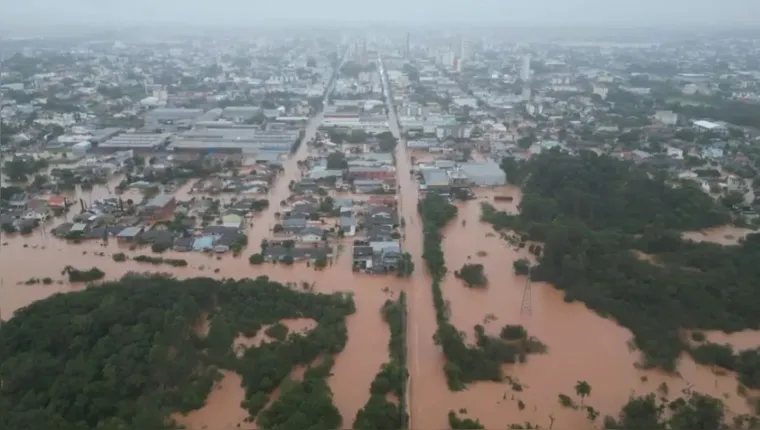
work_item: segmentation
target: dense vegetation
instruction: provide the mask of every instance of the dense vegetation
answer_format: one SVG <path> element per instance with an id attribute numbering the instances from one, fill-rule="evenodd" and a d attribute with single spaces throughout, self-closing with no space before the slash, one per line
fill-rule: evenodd
<path id="1" fill-rule="evenodd" d="M 720 345 L 712 343 L 706 343 L 690 349 L 691 354 L 697 363 L 719 366 L 727 370 L 737 372 L 739 381 L 745 386 L 754 389 L 760 389 L 760 348 L 744 350 L 736 353 L 730 345 Z"/>
<path id="2" fill-rule="evenodd" d="M 484 272 L 484 266 L 481 264 L 464 264 L 459 270 L 454 272 L 455 277 L 461 279 L 466 285 L 466 286 L 471 288 L 476 287 L 482 288 L 487 286 L 488 282 L 487 278 Z"/>
<path id="3" fill-rule="evenodd" d="M 448 308 L 440 284 L 447 272 L 441 242 L 440 229 L 457 216 L 457 208 L 440 195 L 429 194 L 417 204 L 423 223 L 423 258 L 433 279 L 432 287 L 434 306 L 436 312 L 437 330 L 434 339 L 436 344 L 440 346 L 447 361 L 444 368 L 450 390 L 463 390 L 466 383 L 482 380 L 500 381 L 503 376 L 501 370 L 501 363 L 515 362 L 515 357 L 519 357 L 519 350 L 513 350 L 514 354 L 509 354 L 505 349 L 513 349 L 505 342 L 486 336 L 480 331 L 483 327 L 475 326 L 479 344 L 472 348 L 466 344 L 463 335 L 449 320 Z"/>
<path id="4" fill-rule="evenodd" d="M 405 293 L 401 292 L 398 301 L 387 300 L 382 309 L 383 315 L 391 330 L 389 345 L 390 362 L 383 364 L 370 387 L 370 398 L 363 408 L 359 410 L 353 425 L 353 429 L 370 430 L 394 430 L 407 428 L 408 420 L 406 409 L 406 384 L 408 377 L 406 358 L 405 335 L 407 311 Z M 388 401 L 388 393 L 394 394 L 396 402 Z"/>
<path id="5" fill-rule="evenodd" d="M 145 255 L 140 255 L 133 258 L 134 261 L 153 264 L 153 265 L 157 265 L 166 264 L 175 267 L 184 267 L 188 266 L 187 260 L 182 259 L 178 259 L 168 258 L 156 257 Z"/>
<path id="6" fill-rule="evenodd" d="M 105 272 L 95 267 L 87 270 L 80 270 L 75 268 L 71 266 L 67 266 L 63 268 L 62 274 L 66 274 L 68 276 L 69 282 L 73 283 L 88 282 L 99 280 L 105 277 Z"/>
<path id="7" fill-rule="evenodd" d="M 566 301 L 580 300 L 601 314 L 612 316 L 634 333 L 635 344 L 644 354 L 644 365 L 674 370 L 678 356 L 688 347 L 679 334 L 681 328 L 732 331 L 744 328 L 760 328 L 760 304 L 755 298 L 756 287 L 760 282 L 760 235 L 751 235 L 738 247 L 683 241 L 678 230 L 697 230 L 730 222 L 727 213 L 707 195 L 689 184 L 671 184 L 659 173 L 651 173 L 629 163 L 587 153 L 574 157 L 552 151 L 533 158 L 530 162 L 506 167 L 518 170 L 523 182 L 523 198 L 520 215 L 512 216 L 484 205 L 483 219 L 496 227 L 516 230 L 526 239 L 545 242 L 539 264 L 530 271 L 534 280 L 550 282 L 566 292 Z M 656 256 L 657 264 L 651 264 L 631 251 L 637 250 Z"/>
<path id="8" fill-rule="evenodd" d="M 740 415 L 735 414 L 731 415 L 731 423 L 727 423 L 729 412 L 721 400 L 695 392 L 683 397 L 667 400 L 667 386 L 659 388 L 658 393 L 651 393 L 643 396 L 631 397 L 621 410 L 617 417 L 606 416 L 601 428 L 627 430 L 683 430 L 708 429 L 712 430 L 732 428 L 737 429 L 757 429 L 758 421 L 757 417 L 744 414 Z M 448 413 L 450 429 L 484 429 L 478 419 L 459 418 L 453 410 Z M 559 403 L 564 407 L 576 409 L 586 409 L 589 421 L 595 421 L 599 413 L 590 406 L 580 407 L 567 395 L 559 394 Z M 583 398 L 590 394 L 590 386 L 583 381 L 579 381 L 576 387 L 576 393 Z M 520 429 L 543 428 L 527 423 L 523 425 L 513 424 L 506 427 L 512 429 Z M 550 414 L 550 419 L 553 425 L 555 420 Z"/>
<path id="9" fill-rule="evenodd" d="M 631 398 L 623 407 L 617 419 L 607 416 L 604 420 L 604 428 L 609 429 L 642 430 L 670 429 L 674 430 L 719 429 L 727 428 L 726 417 L 727 411 L 721 400 L 698 393 L 692 393 L 684 398 L 680 397 L 669 401 L 665 398 L 664 393 L 660 392 Z M 745 415 L 733 415 L 732 422 L 733 428 L 756 428 L 758 422 L 756 417 Z"/>
<path id="10" fill-rule="evenodd" d="M 514 261 L 513 264 L 513 269 L 515 274 L 523 276 L 530 274 L 531 267 L 530 262 L 526 259 L 521 258 Z"/>
<path id="11" fill-rule="evenodd" d="M 484 429 L 485 427 L 481 424 L 479 420 L 475 419 L 475 420 L 468 418 L 459 418 L 455 411 L 449 411 L 448 416 L 449 427 L 452 429 Z"/>
<path id="12" fill-rule="evenodd" d="M 162 276 L 128 275 L 121 280 L 79 292 L 53 296 L 22 309 L 0 328 L 0 429 L 165 429 L 173 426 L 168 417 L 171 412 L 187 412 L 202 406 L 221 369 L 228 369 L 241 374 L 246 395 L 242 405 L 254 416 L 259 415 L 259 428 L 300 428 L 308 419 L 308 428 L 325 430 L 339 428 L 341 421 L 324 380 L 332 363 L 331 355 L 341 351 L 347 340 L 345 317 L 355 311 L 352 298 L 342 295 L 309 294 L 289 289 L 264 277 L 242 281 L 195 278 L 182 281 Z M 319 325 L 307 334 L 289 336 L 285 341 L 267 343 L 248 349 L 238 357 L 233 350 L 233 340 L 239 333 L 252 337 L 263 325 L 294 317 L 315 319 Z M 308 371 L 303 381 L 285 390 L 265 413 L 259 414 L 271 394 L 297 365 L 307 365 L 319 362 Z M 208 335 L 199 335 L 193 328 L 206 319 L 211 322 Z"/>

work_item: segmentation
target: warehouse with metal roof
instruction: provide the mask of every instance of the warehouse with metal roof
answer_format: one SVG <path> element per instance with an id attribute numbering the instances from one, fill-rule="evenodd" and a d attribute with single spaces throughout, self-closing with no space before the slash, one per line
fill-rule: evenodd
<path id="1" fill-rule="evenodd" d="M 98 145 L 98 149 L 103 150 L 112 151 L 131 150 L 154 151 L 163 147 L 166 143 L 171 135 L 168 133 L 124 133 L 113 137 Z"/>

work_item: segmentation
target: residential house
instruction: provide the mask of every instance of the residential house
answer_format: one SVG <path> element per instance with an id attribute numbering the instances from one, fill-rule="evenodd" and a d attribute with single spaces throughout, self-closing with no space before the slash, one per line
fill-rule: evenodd
<path id="1" fill-rule="evenodd" d="M 245 220 L 242 216 L 233 213 L 229 213 L 222 216 L 221 221 L 222 219 L 222 226 L 227 227 L 231 227 L 239 229 L 244 225 L 244 220 Z"/>
<path id="2" fill-rule="evenodd" d="M 379 259 L 379 263 L 378 267 L 382 267 L 385 272 L 392 272 L 397 270 L 401 256 L 400 247 L 399 249 L 389 248 L 385 248 L 380 252 Z"/>
<path id="3" fill-rule="evenodd" d="M 332 248 L 328 247 L 287 247 L 279 245 L 270 245 L 264 249 L 263 253 L 265 260 L 269 262 L 276 261 L 281 261 L 287 256 L 291 256 L 294 261 L 298 261 L 309 260 L 313 261 L 321 258 L 328 259 L 332 257 Z"/>
<path id="4" fill-rule="evenodd" d="M 395 171 L 389 168 L 384 167 L 364 166 L 356 166 L 354 167 L 349 167 L 348 172 L 348 178 L 355 180 L 386 180 L 395 179 Z"/>
<path id="5" fill-rule="evenodd" d="M 27 193 L 23 192 L 24 193 L 19 193 L 15 194 L 9 199 L 8 204 L 13 208 L 22 208 L 20 209 L 26 208 L 27 204 L 29 200 L 29 197 Z"/>
<path id="6" fill-rule="evenodd" d="M 315 204 L 295 204 L 289 212 L 290 215 L 296 217 L 311 218 L 313 215 L 318 214 L 318 206 Z"/>
<path id="7" fill-rule="evenodd" d="M 134 226 L 125 228 L 119 232 L 116 236 L 118 241 L 130 242 L 134 241 L 137 236 L 143 231 L 143 226 Z"/>
<path id="8" fill-rule="evenodd" d="M 367 245 L 354 245 L 352 253 L 352 266 L 356 269 L 368 269 L 372 267 L 373 260 L 374 256 L 374 252 L 371 246 Z"/>
<path id="9" fill-rule="evenodd" d="M 353 183 L 355 192 L 360 193 L 365 193 L 369 194 L 374 192 L 386 190 L 388 187 L 383 181 L 379 180 L 355 180 Z"/>
<path id="10" fill-rule="evenodd" d="M 280 224 L 282 227 L 282 234 L 290 235 L 295 234 L 299 232 L 307 226 L 307 222 L 305 218 L 301 217 L 292 217 L 283 219 Z"/>
<path id="11" fill-rule="evenodd" d="M 385 206 L 379 206 L 377 207 L 371 207 L 368 212 L 367 216 L 365 218 L 367 224 L 373 226 L 378 226 L 382 225 L 394 228 L 398 225 L 398 217 L 396 212 L 392 208 Z"/>
<path id="12" fill-rule="evenodd" d="M 26 207 L 26 211 L 22 217 L 24 219 L 46 220 L 52 216 L 52 211 L 48 204 L 47 199 L 32 199 L 28 201 Z"/>
<path id="13" fill-rule="evenodd" d="M 366 235 L 367 239 L 371 241 L 386 242 L 391 241 L 398 238 L 398 233 L 394 231 L 393 227 L 386 225 L 370 225 L 366 231 Z"/>
<path id="14" fill-rule="evenodd" d="M 314 227 L 306 227 L 301 230 L 295 234 L 296 238 L 301 242 L 308 243 L 316 243 L 322 241 L 325 233 L 322 229 Z"/>
<path id="15" fill-rule="evenodd" d="M 150 200 L 145 206 L 142 212 L 142 215 L 148 217 L 152 220 L 157 220 L 170 218 L 172 216 L 177 204 L 176 198 L 174 196 L 166 194 L 159 194 Z"/>
<path id="16" fill-rule="evenodd" d="M 172 246 L 175 238 L 175 233 L 167 230 L 152 229 L 154 230 L 150 230 L 144 231 L 137 236 L 136 240 L 141 241 L 140 242 L 153 245 L 154 244 L 164 246 L 168 248 Z"/>
<path id="17" fill-rule="evenodd" d="M 339 222 L 339 227 L 345 236 L 350 237 L 354 236 L 356 233 L 356 220 L 352 213 L 347 215 L 348 216 L 341 215 Z"/>
<path id="18" fill-rule="evenodd" d="M 195 237 L 180 237 L 174 240 L 173 249 L 178 252 L 188 252 L 193 250 L 193 246 L 195 241 Z"/>

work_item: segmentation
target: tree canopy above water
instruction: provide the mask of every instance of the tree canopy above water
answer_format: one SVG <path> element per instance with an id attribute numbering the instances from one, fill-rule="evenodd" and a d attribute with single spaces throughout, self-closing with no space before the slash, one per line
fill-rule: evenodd
<path id="1" fill-rule="evenodd" d="M 503 162 L 505 168 L 516 172 L 523 181 L 523 198 L 520 215 L 509 215 L 484 204 L 483 219 L 498 228 L 513 229 L 521 233 L 524 239 L 543 241 L 545 245 L 538 266 L 531 271 L 535 280 L 550 282 L 565 292 L 567 301 L 580 300 L 601 314 L 614 317 L 618 322 L 632 330 L 636 346 L 645 354 L 645 365 L 675 370 L 677 358 L 688 346 L 678 331 L 684 328 L 734 330 L 760 327 L 760 306 L 753 296 L 760 279 L 760 236 L 751 235 L 741 246 L 726 247 L 708 243 L 685 242 L 678 230 L 694 230 L 721 225 L 730 221 L 727 213 L 710 197 L 689 185 L 668 182 L 663 175 L 626 162 L 588 153 L 575 157 L 553 151 L 538 156 L 525 163 Z M 653 255 L 656 264 L 644 260 L 631 251 L 637 250 Z"/>
<path id="2" fill-rule="evenodd" d="M 344 317 L 355 311 L 352 298 L 342 295 L 308 294 L 289 289 L 264 277 L 253 280 L 219 281 L 207 278 L 180 280 L 159 276 L 128 275 L 120 281 L 74 293 L 56 295 L 23 308 L 0 328 L 0 429 L 162 429 L 172 427 L 168 416 L 174 412 L 187 412 L 202 406 L 222 367 L 240 373 L 247 393 L 242 404 L 253 417 L 266 405 L 270 394 L 296 365 L 308 365 L 324 355 L 323 363 L 331 363 L 330 355 L 341 351 L 347 339 Z M 315 319 L 319 325 L 306 335 L 292 334 L 285 340 L 250 348 L 238 357 L 233 350 L 233 340 L 239 333 L 252 337 L 263 325 L 294 317 Z M 293 413 L 305 403 L 322 404 L 317 410 L 327 415 L 310 417 L 322 429 L 335 428 L 337 409 L 332 405 L 330 390 L 316 380 L 325 376 L 325 369 L 313 372 L 308 382 L 320 390 L 294 392 L 287 399 L 275 401 L 278 413 Z M 193 328 L 206 318 L 211 322 L 208 336 L 199 335 Z M 260 427 L 267 428 L 280 422 L 270 413 Z"/>

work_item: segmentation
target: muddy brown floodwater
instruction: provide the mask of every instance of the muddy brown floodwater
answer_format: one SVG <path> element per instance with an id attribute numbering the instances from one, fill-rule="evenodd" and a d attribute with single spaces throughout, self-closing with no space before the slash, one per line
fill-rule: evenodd
<path id="1" fill-rule="evenodd" d="M 481 324 L 494 336 L 504 324 L 520 324 L 549 347 L 545 355 L 530 355 L 525 364 L 503 365 L 504 372 L 522 384 L 524 392 L 513 392 L 508 383 L 480 382 L 468 385 L 466 391 L 449 392 L 443 370 L 445 361 L 441 351 L 432 341 L 436 328 L 431 288 L 431 280 L 423 268 L 421 221 L 416 212 L 417 186 L 408 173 L 411 166 L 405 144 L 399 144 L 397 157 L 403 216 L 406 220 L 406 249 L 412 252 L 417 269 L 410 284 L 408 347 L 410 376 L 411 428 L 448 428 L 447 411 L 467 408 L 467 417 L 479 419 L 486 428 L 503 428 L 509 424 L 530 422 L 548 428 L 554 418 L 554 428 L 590 429 L 601 424 L 601 418 L 592 424 L 583 412 L 560 407 L 558 394 L 565 394 L 578 401 L 574 386 L 581 379 L 592 385 L 592 394 L 584 402 L 604 414 L 616 416 L 629 397 L 657 391 L 662 383 L 666 383 L 671 396 L 681 396 L 685 390 L 691 389 L 721 398 L 732 413 L 748 413 L 752 411 L 745 398 L 738 395 L 736 375 L 727 375 L 696 364 L 690 357 L 683 355 L 679 367 L 680 377 L 653 371 L 638 370 L 635 366 L 641 355 L 628 349 L 632 334 L 612 320 L 600 317 L 580 303 L 566 303 L 562 292 L 547 284 L 537 283 L 530 285 L 530 299 L 523 305 L 527 278 L 513 274 L 512 263 L 519 258 L 530 258 L 526 250 L 515 250 L 489 226 L 480 222 L 480 202 L 487 201 L 499 209 L 516 213 L 521 197 L 519 190 L 511 187 L 477 191 L 477 200 L 458 203 L 459 215 L 443 232 L 443 245 L 449 274 L 442 285 L 444 298 L 450 302 L 452 323 L 467 336 L 469 343 L 474 342 L 474 325 Z M 488 289 L 468 289 L 450 273 L 466 263 L 482 263 L 489 281 Z M 728 342 L 744 348 L 760 344 L 760 333 L 743 332 L 737 334 L 707 333 L 708 338 Z M 739 236 L 747 233 L 722 230 L 706 234 Z M 495 194 L 513 196 L 513 202 L 494 202 Z M 392 117 L 391 126 L 395 136 L 399 134 Z M 518 399 L 525 403 L 524 411 L 518 408 Z"/>
<path id="2" fill-rule="evenodd" d="M 146 250 L 131 251 L 112 240 L 105 245 L 96 240 L 72 246 L 40 231 L 28 237 L 2 235 L 0 251 L 0 310 L 6 320 L 17 309 L 54 294 L 82 289 L 83 285 L 70 285 L 60 271 L 67 265 L 79 268 L 100 267 L 111 281 L 131 271 L 162 271 L 180 278 L 199 276 L 240 278 L 264 275 L 297 288 L 306 281 L 318 292 L 352 292 L 357 312 L 347 318 L 348 342 L 343 352 L 337 355 L 329 382 L 346 428 L 350 427 L 356 414 L 369 398 L 369 387 L 381 364 L 388 360 L 389 329 L 380 312 L 383 303 L 403 290 L 408 292 L 409 319 L 407 337 L 410 378 L 408 399 L 413 428 L 448 428 L 447 411 L 467 408 L 469 417 L 480 419 L 486 428 L 504 428 L 507 424 L 530 422 L 547 428 L 553 415 L 555 428 L 585 429 L 595 427 L 581 412 L 559 407 L 557 397 L 561 392 L 575 399 L 574 386 L 578 380 L 589 381 L 593 393 L 584 401 L 604 414 L 616 415 L 631 394 L 654 392 L 665 381 L 672 396 L 688 388 L 720 397 L 736 413 L 751 412 L 745 399 L 736 394 L 737 382 L 734 375 L 719 375 L 683 356 L 679 369 L 681 377 L 635 369 L 638 354 L 628 349 L 631 333 L 614 322 L 600 317 L 580 303 L 564 303 L 563 294 L 548 284 L 531 284 L 529 313 L 522 304 L 527 279 L 513 275 L 511 262 L 526 255 L 525 250 L 515 251 L 488 226 L 480 222 L 480 203 L 487 200 L 501 210 L 516 212 L 521 196 L 518 189 L 508 187 L 478 191 L 476 200 L 458 204 L 460 217 L 445 229 L 443 247 L 450 272 L 469 262 L 483 263 L 490 283 L 487 289 L 468 289 L 450 274 L 442 284 L 444 296 L 451 303 L 451 321 L 473 341 L 475 324 L 482 324 L 494 336 L 502 325 L 519 323 L 549 347 L 548 354 L 530 356 L 525 364 L 504 366 L 504 372 L 520 382 L 525 391 L 513 393 L 507 383 L 482 382 L 469 385 L 465 391 L 449 392 L 443 372 L 444 357 L 433 341 L 436 325 L 429 277 L 422 259 L 422 225 L 416 210 L 418 196 L 417 185 L 409 175 L 410 159 L 403 142 L 397 146 L 399 209 L 406 222 L 404 248 L 413 255 L 416 271 L 409 279 L 358 274 L 351 271 L 350 238 L 344 239 L 342 249 L 329 267 L 319 272 L 302 264 L 250 266 L 246 257 L 257 250 L 261 240 L 269 237 L 280 202 L 288 196 L 288 182 L 300 178 L 297 161 L 307 158 L 309 150 L 305 144 L 286 162 L 285 171 L 268 195 L 271 207 L 253 219 L 254 226 L 248 230 L 250 245 L 241 257 L 168 252 L 163 256 L 188 260 L 189 268 L 146 265 L 129 260 L 118 264 L 111 259 L 114 253 L 123 252 L 131 257 L 150 252 Z M 193 430 L 255 429 L 255 424 L 243 422 L 247 414 L 240 406 L 244 391 L 238 374 L 227 371 L 211 392 L 205 407 L 175 419 Z M 709 340 L 746 348 L 760 344 L 760 334 L 748 331 L 734 334 L 706 333 Z M 745 232 L 724 229 L 690 234 L 728 242 L 726 235 L 742 238 Z M 74 193 L 87 201 L 110 196 L 113 185 Z M 314 327 L 306 320 L 283 321 L 299 332 Z M 54 285 L 23 285 L 28 278 L 53 278 Z M 322 119 L 318 115 L 307 127 L 306 140 L 310 139 Z M 513 196 L 513 202 L 493 202 L 494 194 Z M 179 199 L 188 199 L 189 183 L 177 191 Z M 131 191 L 122 197 L 139 200 L 142 196 Z M 298 379 L 305 368 L 294 370 L 290 378 Z M 241 344 L 252 344 L 261 340 L 239 339 Z M 398 136 L 397 124 L 391 119 L 391 131 Z M 518 410 L 518 399 L 525 403 L 525 410 Z M 59 220 L 44 225 L 48 232 Z"/>
<path id="3" fill-rule="evenodd" d="M 104 245 L 99 241 L 90 241 L 79 244 L 69 244 L 39 231 L 27 237 L 17 235 L 0 237 L 0 308 L 3 318 L 8 319 L 15 310 L 56 293 L 80 290 L 84 285 L 70 285 L 61 271 L 67 264 L 81 269 L 95 266 L 107 273 L 107 280 L 117 279 L 129 272 L 164 272 L 180 278 L 203 276 L 215 278 L 268 276 L 272 279 L 299 288 L 304 281 L 314 285 L 315 292 L 348 292 L 353 293 L 357 312 L 347 318 L 348 341 L 344 351 L 337 356 L 328 382 L 334 394 L 334 402 L 342 414 L 344 427 L 351 427 L 357 411 L 368 401 L 370 384 L 383 363 L 388 360 L 389 328 L 382 318 L 380 310 L 386 300 L 395 297 L 410 284 L 406 281 L 400 282 L 394 277 L 376 276 L 354 273 L 351 265 L 350 238 L 344 239 L 343 249 L 328 268 L 319 272 L 300 263 L 290 267 L 280 265 L 250 266 L 247 256 L 258 251 L 260 241 L 270 236 L 270 230 L 275 223 L 275 214 L 279 209 L 279 201 L 289 197 L 288 183 L 301 177 L 296 162 L 307 158 L 309 150 L 305 144 L 285 164 L 285 170 L 267 197 L 271 203 L 269 209 L 253 218 L 254 227 L 248 229 L 249 245 L 241 257 L 223 256 L 218 259 L 215 255 L 167 251 L 161 256 L 188 260 L 189 267 L 154 266 L 129 260 L 119 263 L 112 261 L 112 254 L 123 252 L 130 257 L 150 253 L 149 249 L 130 250 L 113 240 Z M 212 391 L 204 408 L 181 418 L 181 422 L 193 430 L 231 430 L 247 416 L 239 405 L 244 396 L 238 375 L 226 371 L 225 377 Z M 76 191 L 86 202 L 112 195 L 107 187 L 96 187 L 90 192 Z M 53 285 L 23 285 L 27 279 L 49 277 L 55 281 Z M 321 116 L 316 116 L 307 127 L 305 142 L 312 137 L 321 121 Z M 189 199 L 190 182 L 177 191 L 178 199 Z M 60 223 L 60 219 L 46 224 L 42 230 L 47 231 Z M 134 193 L 122 197 L 140 200 L 142 195 Z M 241 429 L 255 428 L 253 423 L 241 423 Z M 295 369 L 295 375 L 304 370 Z"/>

